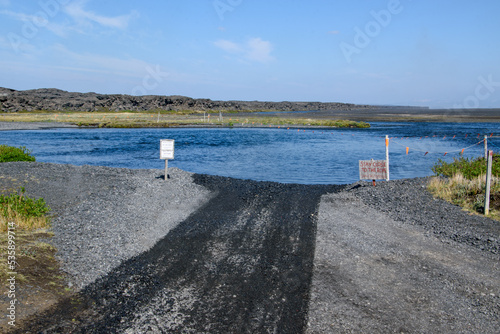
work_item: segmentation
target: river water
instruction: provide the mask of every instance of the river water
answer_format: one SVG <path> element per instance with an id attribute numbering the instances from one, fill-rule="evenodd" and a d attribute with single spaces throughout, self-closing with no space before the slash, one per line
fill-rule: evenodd
<path id="1" fill-rule="evenodd" d="M 175 139 L 175 159 L 169 161 L 169 167 L 177 167 L 190 172 L 201 173 L 264 181 L 274 181 L 286 183 L 319 184 L 344 184 L 359 181 L 359 160 L 385 160 L 385 135 L 390 136 L 390 179 L 396 179 L 432 175 L 432 166 L 440 159 L 451 161 L 459 156 L 463 148 L 465 157 L 476 157 L 484 154 L 484 135 L 488 136 L 489 149 L 500 150 L 500 138 L 495 138 L 500 132 L 500 123 L 417 123 L 409 122 L 393 123 L 373 122 L 370 129 L 297 129 L 275 128 L 223 128 L 117 129 L 63 129 L 8 131 L 0 131 L 0 144 L 15 146 L 25 146 L 31 150 L 37 161 L 81 165 L 85 164 L 116 167 L 156 169 L 164 169 L 164 161 L 159 159 L 160 139 Z"/>

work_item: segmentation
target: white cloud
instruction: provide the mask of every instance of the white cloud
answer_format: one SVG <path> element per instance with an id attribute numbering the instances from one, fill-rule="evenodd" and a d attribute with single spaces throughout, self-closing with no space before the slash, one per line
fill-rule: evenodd
<path id="1" fill-rule="evenodd" d="M 213 43 L 214 45 L 228 53 L 234 54 L 239 56 L 240 60 L 253 61 L 257 62 L 266 63 L 275 59 L 271 54 L 273 47 L 271 42 L 262 40 L 261 38 L 251 38 L 245 43 L 239 44 L 231 41 L 225 40 L 219 40 Z"/>
<path id="2" fill-rule="evenodd" d="M 85 0 L 80 1 L 76 1 L 71 3 L 65 7 L 66 13 L 73 18 L 76 22 L 86 23 L 93 22 L 105 27 L 121 29 L 127 28 L 130 22 L 137 14 L 134 12 L 130 14 L 112 17 L 103 16 L 90 11 L 83 9 L 87 1 Z"/>
<path id="3" fill-rule="evenodd" d="M 219 40 L 214 43 L 217 47 L 218 47 L 227 52 L 232 53 L 238 53 L 243 52 L 243 49 L 237 44 L 227 40 Z"/>
<path id="4" fill-rule="evenodd" d="M 61 37 L 65 37 L 67 34 L 68 27 L 63 25 L 58 24 L 51 21 L 51 19 L 43 16 L 34 15 L 22 13 L 15 12 L 8 10 L 0 10 L 0 14 L 8 16 L 16 20 L 26 23 L 30 24 L 30 26 L 45 28 L 46 29 Z"/>
<path id="5" fill-rule="evenodd" d="M 268 62 L 274 59 L 270 54 L 273 48 L 270 42 L 261 40 L 260 38 L 253 38 L 247 42 L 248 47 L 248 52 L 247 56 L 250 60 L 254 60 L 260 62 Z"/>

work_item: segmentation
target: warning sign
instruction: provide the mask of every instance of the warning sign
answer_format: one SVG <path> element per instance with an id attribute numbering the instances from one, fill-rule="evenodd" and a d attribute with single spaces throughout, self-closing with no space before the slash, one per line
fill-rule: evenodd
<path id="1" fill-rule="evenodd" d="M 174 140 L 164 139 L 160 141 L 160 159 L 174 159 Z"/>
<path id="2" fill-rule="evenodd" d="M 359 160 L 359 168 L 360 180 L 372 180 L 387 179 L 387 166 L 385 160 Z"/>

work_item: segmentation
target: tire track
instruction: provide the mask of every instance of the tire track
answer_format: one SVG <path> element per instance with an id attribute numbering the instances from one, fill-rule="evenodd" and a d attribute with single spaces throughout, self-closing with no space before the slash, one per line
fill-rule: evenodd
<path id="1" fill-rule="evenodd" d="M 65 300 L 48 312 L 33 319 L 19 332 L 111 333 L 162 332 L 177 333 L 301 333 L 305 330 L 313 263 L 317 215 L 320 198 L 323 194 L 340 190 L 342 186 L 319 186 L 289 185 L 266 182 L 258 182 L 195 174 L 195 182 L 217 193 L 208 203 L 180 224 L 148 251 L 123 263 L 106 276 L 89 285 L 71 300 Z"/>

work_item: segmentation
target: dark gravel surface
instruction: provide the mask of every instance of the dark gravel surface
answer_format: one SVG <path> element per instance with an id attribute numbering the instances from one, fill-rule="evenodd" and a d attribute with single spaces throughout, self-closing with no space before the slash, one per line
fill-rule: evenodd
<path id="1" fill-rule="evenodd" d="M 405 223 L 420 226 L 430 233 L 439 236 L 443 241 L 452 240 L 472 246 L 493 254 L 495 258 L 500 259 L 500 223 L 482 216 L 468 213 L 457 206 L 452 205 L 443 200 L 433 198 L 431 194 L 425 189 L 429 178 L 416 178 L 399 180 L 388 182 L 379 182 L 376 187 L 369 186 L 365 183 L 357 183 L 351 186 L 349 190 L 369 206 L 387 214 L 394 219 Z"/>
<path id="2" fill-rule="evenodd" d="M 0 163 L 0 188 L 15 190 L 24 185 L 28 195 L 35 197 L 43 197 L 51 208 L 54 218 L 52 224 L 54 235 L 50 242 L 58 248 L 58 255 L 64 270 L 70 277 L 70 285 L 80 288 L 92 282 L 97 278 L 104 275 L 123 261 L 150 248 L 173 228 L 209 199 L 210 192 L 203 187 L 195 185 L 192 180 L 192 174 L 170 167 L 168 181 L 164 182 L 164 172 L 160 170 L 141 170 L 88 166 L 78 166 L 41 163 Z"/>
<path id="3" fill-rule="evenodd" d="M 376 188 L 364 182 L 346 186 L 310 186 L 248 181 L 212 176 L 194 175 L 175 169 L 166 183 L 162 171 L 133 170 L 86 166 L 80 167 L 50 164 L 9 163 L 0 165 L 0 185 L 8 186 L 26 181 L 28 194 L 45 197 L 58 215 L 54 225 L 54 242 L 59 248 L 60 257 L 74 284 L 83 286 L 79 294 L 32 319 L 16 331 L 20 333 L 331 333 L 497 333 L 500 326 L 500 263 L 498 253 L 499 223 L 480 216 L 470 216 L 455 206 L 432 198 L 425 190 L 426 179 L 403 180 L 377 183 Z"/>
<path id="4" fill-rule="evenodd" d="M 313 277 L 309 307 L 307 333 L 497 333 L 500 325 L 500 274 L 499 259 L 492 254 L 465 243 L 456 242 L 426 230 L 424 226 L 407 224 L 394 219 L 387 213 L 367 205 L 350 190 L 323 196 L 319 209 Z M 422 192 L 414 189 L 407 197 L 407 201 L 418 198 Z M 369 188 L 365 190 L 375 194 L 379 193 Z M 433 203 L 420 202 L 420 207 Z"/>

